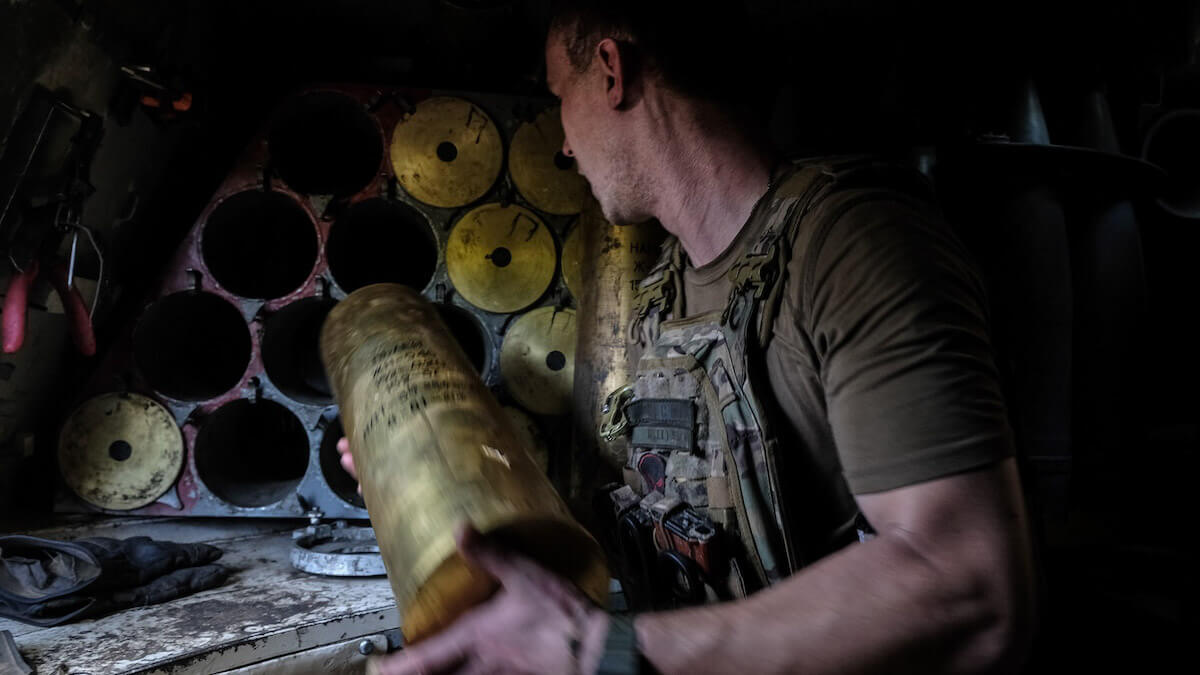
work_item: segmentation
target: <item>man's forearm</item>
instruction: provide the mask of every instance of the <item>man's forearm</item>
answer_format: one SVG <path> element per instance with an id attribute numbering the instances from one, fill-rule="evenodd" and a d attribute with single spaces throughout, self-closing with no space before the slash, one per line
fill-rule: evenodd
<path id="1" fill-rule="evenodd" d="M 989 601 L 985 582 L 964 573 L 944 570 L 918 552 L 900 533 L 882 535 L 832 555 L 775 587 L 735 603 L 639 616 L 636 626 L 640 646 L 648 659 L 663 673 L 771 673 L 932 672 L 986 669 L 1007 637 L 1006 617 L 995 616 L 995 604 Z"/>

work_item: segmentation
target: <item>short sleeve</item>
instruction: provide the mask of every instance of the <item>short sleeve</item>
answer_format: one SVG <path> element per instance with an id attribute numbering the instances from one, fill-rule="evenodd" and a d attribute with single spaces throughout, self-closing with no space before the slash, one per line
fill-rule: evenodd
<path id="1" fill-rule="evenodd" d="M 848 485 L 855 494 L 885 491 L 984 466 L 1013 454 L 1013 439 L 990 341 L 984 288 L 964 249 L 941 219 L 903 198 L 882 193 L 836 194 L 814 214 L 820 223 L 806 252 L 800 316 L 817 356 L 830 427 Z"/>

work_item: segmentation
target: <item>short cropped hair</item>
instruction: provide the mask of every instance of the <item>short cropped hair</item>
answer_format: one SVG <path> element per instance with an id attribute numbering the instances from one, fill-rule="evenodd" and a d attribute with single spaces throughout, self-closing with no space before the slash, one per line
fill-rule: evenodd
<path id="1" fill-rule="evenodd" d="M 581 73 L 589 67 L 598 43 L 605 38 L 612 38 L 630 45 L 636 66 L 657 74 L 666 86 L 688 96 L 740 108 L 756 108 L 764 97 L 764 73 L 767 69 L 762 50 L 751 37 L 750 23 L 744 3 L 733 0 L 555 0 L 551 5 L 550 32 L 563 34 L 569 61 Z"/>

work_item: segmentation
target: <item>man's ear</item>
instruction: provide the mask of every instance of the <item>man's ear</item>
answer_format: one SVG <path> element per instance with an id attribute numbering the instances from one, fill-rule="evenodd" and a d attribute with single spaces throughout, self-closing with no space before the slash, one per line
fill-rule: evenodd
<path id="1" fill-rule="evenodd" d="M 605 38 L 598 43 L 596 49 L 596 56 L 601 73 L 604 78 L 606 99 L 610 108 L 617 109 L 623 107 L 630 97 L 632 81 L 631 74 L 632 61 L 630 51 L 627 44 L 623 44 L 611 38 Z"/>

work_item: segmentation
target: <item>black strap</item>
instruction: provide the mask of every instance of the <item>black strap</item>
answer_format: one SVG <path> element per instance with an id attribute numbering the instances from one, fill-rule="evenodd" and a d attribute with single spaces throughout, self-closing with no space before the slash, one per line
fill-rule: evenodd
<path id="1" fill-rule="evenodd" d="M 633 427 L 631 442 L 634 447 L 679 450 L 691 451 L 694 446 L 694 430 L 675 427 L 647 425 Z"/>
<path id="2" fill-rule="evenodd" d="M 640 399 L 629 404 L 626 409 L 626 415 L 633 428 L 631 442 L 634 447 L 653 448 L 691 451 L 694 445 L 695 406 L 690 400 L 680 399 Z"/>
<path id="3" fill-rule="evenodd" d="M 659 399 L 643 398 L 629 404 L 626 409 L 626 415 L 630 423 L 635 426 L 646 424 L 660 426 L 668 426 L 689 429 L 694 425 L 695 411 L 692 401 L 683 399 Z"/>

